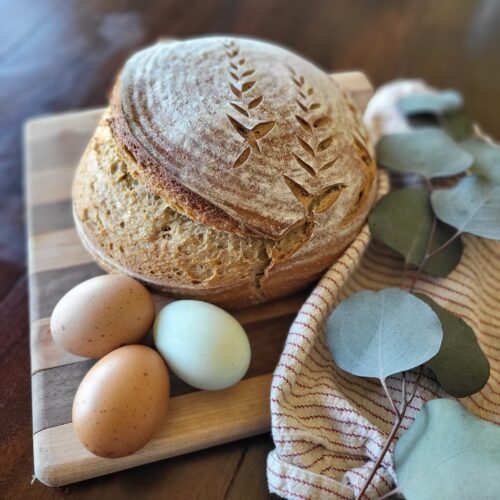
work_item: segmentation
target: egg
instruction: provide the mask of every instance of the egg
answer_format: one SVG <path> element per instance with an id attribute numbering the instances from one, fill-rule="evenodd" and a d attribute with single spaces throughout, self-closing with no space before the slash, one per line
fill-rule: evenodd
<path id="1" fill-rule="evenodd" d="M 90 452 L 101 457 L 116 458 L 131 454 L 143 447 L 151 438 L 165 419 L 169 397 L 169 377 L 167 368 L 161 356 L 151 348 L 141 345 L 129 345 L 117 349 L 105 356 L 94 365 L 84 377 L 75 395 L 72 411 L 73 426 L 79 439 Z"/>
<path id="2" fill-rule="evenodd" d="M 235 318 L 220 308 L 205 302 L 193 300 L 181 300 L 169 304 L 163 308 L 157 316 L 154 326 L 154 339 L 156 347 L 166 361 L 170 369 L 182 380 L 198 389 L 213 390 L 224 389 L 240 381 L 247 371 L 250 363 L 251 353 L 248 337 L 242 327 Z"/>
<path id="3" fill-rule="evenodd" d="M 151 294 L 145 287 L 132 278 L 116 273 L 96 277 L 83 282 L 72 289 L 61 298 L 53 311 L 50 322 L 51 333 L 55 342 L 66 351 L 80 356 L 93 358 L 100 357 L 123 345 L 136 343 L 146 335 L 154 321 L 155 307 Z"/>

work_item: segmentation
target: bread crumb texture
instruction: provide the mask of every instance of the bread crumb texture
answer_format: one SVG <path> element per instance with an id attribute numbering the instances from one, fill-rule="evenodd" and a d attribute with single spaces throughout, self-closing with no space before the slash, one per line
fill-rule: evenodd
<path id="1" fill-rule="evenodd" d="M 209 285 L 213 281 L 222 286 L 231 284 L 235 281 L 253 279 L 268 261 L 264 240 L 253 239 L 215 230 L 190 219 L 171 208 L 160 198 L 145 190 L 129 173 L 125 164 L 118 155 L 117 148 L 109 129 L 107 119 L 103 119 L 79 167 L 74 187 L 76 214 L 93 242 L 97 242 L 105 254 L 122 265 L 152 280 L 167 280 L 175 284 Z"/>

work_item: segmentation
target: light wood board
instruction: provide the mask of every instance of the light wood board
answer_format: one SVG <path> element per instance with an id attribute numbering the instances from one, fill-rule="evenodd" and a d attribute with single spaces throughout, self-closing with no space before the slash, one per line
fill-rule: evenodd
<path id="1" fill-rule="evenodd" d="M 38 118 L 27 122 L 25 129 L 25 180 L 29 251 L 30 323 L 34 458 L 36 478 L 49 486 L 59 486 L 258 434 L 268 432 L 270 428 L 269 395 L 272 373 L 280 355 L 288 329 L 306 296 L 306 292 L 274 302 L 235 311 L 234 315 L 244 326 L 249 336 L 252 350 L 252 363 L 244 380 L 228 390 L 215 392 L 197 391 L 172 376 L 171 400 L 168 415 L 161 429 L 145 447 L 131 456 L 119 459 L 103 459 L 90 454 L 77 439 L 71 423 L 71 409 L 73 398 L 80 381 L 94 362 L 62 351 L 52 340 L 49 327 L 49 317 L 57 301 L 70 289 L 82 281 L 104 273 L 86 252 L 77 237 L 72 218 L 70 193 L 74 171 L 81 155 L 94 130 L 103 110 L 91 110 Z M 368 81 L 360 72 L 333 75 L 339 84 L 350 93 L 360 108 L 364 109 L 373 91 Z M 159 309 L 171 299 L 155 295 L 156 304 Z"/>

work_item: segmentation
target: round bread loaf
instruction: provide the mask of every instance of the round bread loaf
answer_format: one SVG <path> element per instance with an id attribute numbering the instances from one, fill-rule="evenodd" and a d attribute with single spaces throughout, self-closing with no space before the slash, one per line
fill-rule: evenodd
<path id="1" fill-rule="evenodd" d="M 231 307 L 240 307 L 282 296 L 299 289 L 319 277 L 357 235 L 375 198 L 376 167 L 367 134 L 356 107 L 329 76 L 306 60 L 279 47 L 254 40 L 223 37 L 211 37 L 179 42 L 161 42 L 134 55 L 126 64 L 112 92 L 111 102 L 78 166 L 73 189 L 75 223 L 84 245 L 106 270 L 124 272 L 161 291 L 179 297 L 196 298 Z"/>

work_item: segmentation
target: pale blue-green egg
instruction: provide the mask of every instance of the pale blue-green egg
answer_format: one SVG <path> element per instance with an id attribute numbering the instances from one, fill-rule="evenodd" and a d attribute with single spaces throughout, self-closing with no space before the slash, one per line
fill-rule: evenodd
<path id="1" fill-rule="evenodd" d="M 235 318 L 221 308 L 205 302 L 193 300 L 179 300 L 166 305 L 158 314 L 154 326 L 154 339 L 156 347 L 167 363 L 170 369 L 182 380 L 198 389 L 215 390 L 224 389 L 237 383 L 243 378 L 249 367 L 251 355 L 250 344 L 245 331 Z"/>

